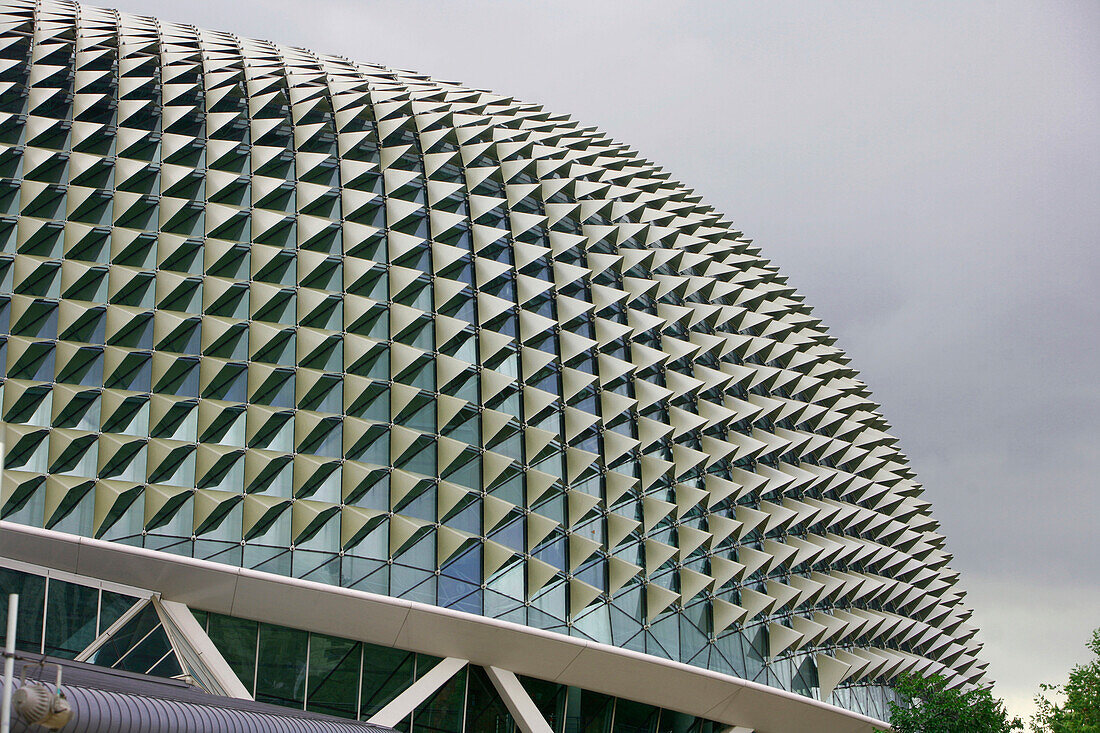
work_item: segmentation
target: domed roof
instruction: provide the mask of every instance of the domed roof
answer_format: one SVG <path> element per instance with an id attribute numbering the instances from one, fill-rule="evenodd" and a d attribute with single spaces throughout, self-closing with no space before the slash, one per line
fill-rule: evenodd
<path id="1" fill-rule="evenodd" d="M 6 519 L 421 601 L 600 641 L 828 698 L 838 684 L 886 682 L 902 671 L 941 672 L 957 684 L 977 682 L 982 673 L 943 540 L 898 443 L 848 360 L 786 279 L 738 229 L 659 168 L 592 128 L 509 97 L 405 72 L 220 33 L 60 3 L 7 2 L 0 18 L 6 92 L 0 97 L 4 217 L 0 219 L 10 316 L 3 406 L 8 453 L 2 512 Z"/>

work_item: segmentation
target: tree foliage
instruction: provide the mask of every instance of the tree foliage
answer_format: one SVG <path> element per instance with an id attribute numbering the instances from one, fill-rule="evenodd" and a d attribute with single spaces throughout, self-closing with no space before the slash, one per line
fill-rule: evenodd
<path id="1" fill-rule="evenodd" d="M 1100 733 L 1100 629 L 1096 629 L 1087 646 L 1095 657 L 1090 663 L 1074 666 L 1065 685 L 1041 685 L 1042 692 L 1035 699 L 1038 711 L 1031 719 L 1031 729 L 1037 733 Z M 1047 695 L 1064 695 L 1065 703 L 1055 704 Z"/>
<path id="2" fill-rule="evenodd" d="M 894 684 L 903 704 L 890 703 L 890 723 L 895 733 L 1007 733 L 1024 729 L 1019 719 L 1009 719 L 1002 702 L 993 698 L 990 690 L 978 688 L 966 691 L 948 689 L 945 678 L 939 675 L 924 676 L 904 675 Z"/>

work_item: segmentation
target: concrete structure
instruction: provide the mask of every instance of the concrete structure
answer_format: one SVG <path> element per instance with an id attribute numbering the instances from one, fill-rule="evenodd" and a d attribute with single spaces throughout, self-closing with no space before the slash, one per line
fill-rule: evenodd
<path id="1" fill-rule="evenodd" d="M 870 394 L 809 308 L 752 243 L 684 187 L 619 143 L 539 106 L 419 75 L 65 2 L 4 2 L 0 14 L 0 293 L 5 333 L 2 415 L 6 455 L 0 502 L 2 576 L 29 597 L 24 648 L 140 672 L 191 678 L 204 689 L 407 729 L 646 730 L 866 731 L 886 713 L 891 681 L 903 672 L 942 673 L 956 686 L 980 684 L 984 668 L 931 509 Z"/>

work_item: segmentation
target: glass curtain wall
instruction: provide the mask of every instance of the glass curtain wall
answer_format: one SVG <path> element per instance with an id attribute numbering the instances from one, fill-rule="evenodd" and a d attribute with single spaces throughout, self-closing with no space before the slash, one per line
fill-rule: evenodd
<path id="1" fill-rule="evenodd" d="M 366 721 L 441 660 L 437 657 L 200 611 L 194 613 L 256 700 Z M 726 726 L 689 715 L 533 678 L 521 678 L 522 684 L 556 733 L 716 733 Z M 483 669 L 471 664 L 452 677 L 396 728 L 407 733 L 513 733 L 518 727 Z"/>
<path id="2" fill-rule="evenodd" d="M 203 611 L 193 613 L 249 692 L 259 701 L 341 717 L 367 720 L 441 660 L 437 657 Z M 0 618 L 6 617 L 8 593 L 20 594 L 16 647 L 22 651 L 74 659 L 137 603 L 145 603 L 145 599 L 0 566 Z M 715 733 L 725 726 L 693 716 L 533 678 L 519 678 L 555 733 Z M 517 726 L 483 669 L 471 665 L 453 677 L 397 727 L 406 733 L 513 733 Z M 182 668 L 153 606 L 148 605 L 134 613 L 87 660 L 97 665 L 163 677 L 182 675 Z M 839 688 L 845 707 L 879 718 L 885 715 L 890 692 L 878 685 Z"/>
<path id="3" fill-rule="evenodd" d="M 22 651 L 45 654 L 68 659 L 74 658 L 114 623 L 139 599 L 118 593 L 6 568 L 0 567 L 0 618 L 7 618 L 8 594 L 20 594 L 15 647 Z"/>

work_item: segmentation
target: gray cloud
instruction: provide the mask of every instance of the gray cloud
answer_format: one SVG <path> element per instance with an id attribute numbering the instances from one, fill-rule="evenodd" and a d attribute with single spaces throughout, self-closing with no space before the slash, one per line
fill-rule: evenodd
<path id="1" fill-rule="evenodd" d="M 1100 432 L 1098 246 L 1100 227 L 1100 6 L 1090 2 L 770 3 L 765 6 L 684 2 L 406 2 L 194 0 L 185 7 L 168 0 L 118 0 L 123 9 L 406 68 L 538 101 L 602 128 L 668 167 L 753 237 L 803 291 L 863 372 L 927 487 L 976 610 L 998 692 L 1024 711 L 1040 673 L 1050 678 L 1075 659 L 1091 627 L 1100 624 L 1099 493 L 1096 480 Z M 1036 666 L 1037 656 L 1063 666 Z"/>

